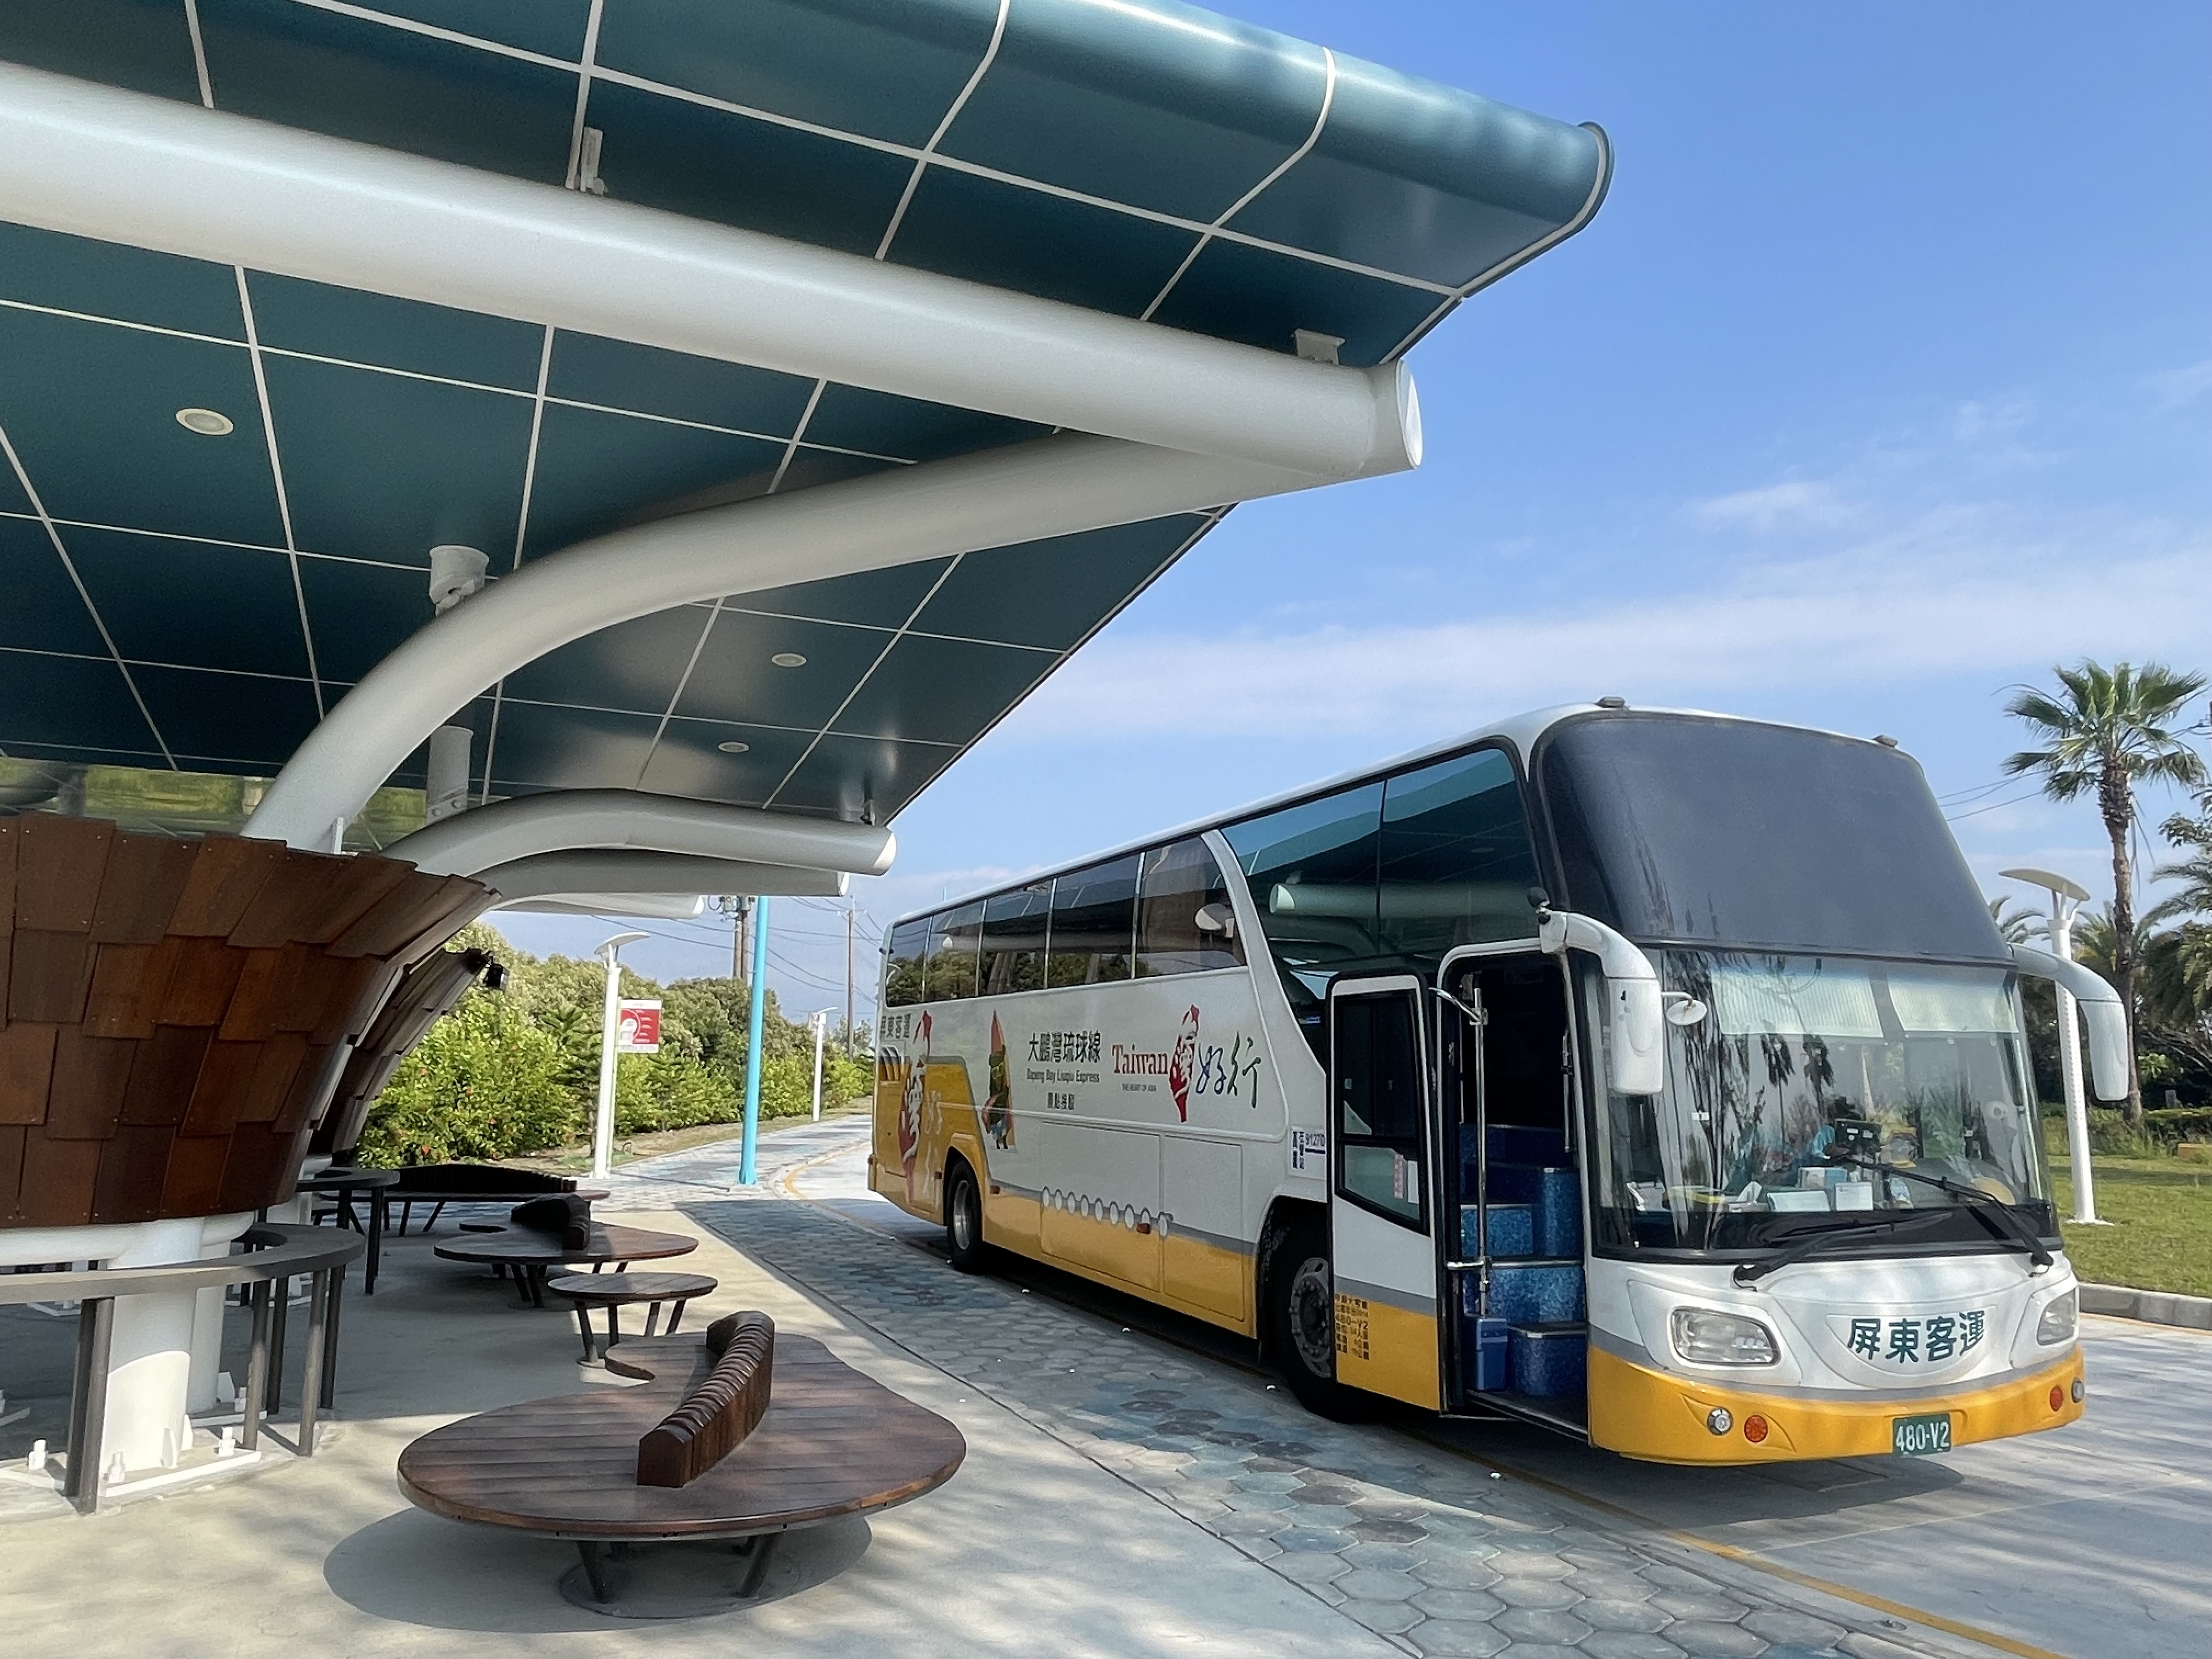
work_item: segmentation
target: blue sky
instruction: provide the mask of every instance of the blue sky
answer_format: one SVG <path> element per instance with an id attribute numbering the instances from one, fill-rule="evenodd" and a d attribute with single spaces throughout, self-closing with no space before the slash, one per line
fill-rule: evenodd
<path id="1" fill-rule="evenodd" d="M 1467 4 L 1464 0 L 1233 0 L 1237 16 L 1552 115 L 1603 125 L 1618 152 L 1610 199 L 1583 234 L 1468 303 L 1413 354 L 1428 441 L 1419 473 L 1240 509 L 899 819 L 899 869 L 854 894 L 873 918 L 1378 758 L 1521 708 L 1606 693 L 1896 736 L 1922 760 L 1978 872 L 2024 861 L 2062 869 L 2106 896 L 2108 855 L 2090 806 L 2053 807 L 1993 784 L 2020 735 L 2001 712 L 2007 688 L 2085 654 L 2212 668 L 2212 156 L 2203 114 L 2212 9 L 2203 6 Z M 817 906 L 784 905 L 771 983 L 796 1011 L 842 996 L 842 922 Z M 661 975 L 727 970 L 726 927 L 665 924 L 629 958 Z M 514 920 L 507 931 L 531 949 L 586 950 L 608 930 L 593 922 Z"/>

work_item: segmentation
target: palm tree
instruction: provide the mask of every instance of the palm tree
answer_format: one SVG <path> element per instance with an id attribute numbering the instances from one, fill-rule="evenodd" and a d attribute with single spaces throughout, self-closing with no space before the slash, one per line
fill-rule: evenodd
<path id="1" fill-rule="evenodd" d="M 1985 900 L 1991 921 L 2007 945 L 2025 944 L 2045 930 L 2043 920 L 2037 913 L 2016 905 L 2011 898 L 2002 896 Z"/>
<path id="2" fill-rule="evenodd" d="M 2212 789 L 2200 793 L 2197 815 L 2177 814 L 2168 817 L 2160 831 L 2171 846 L 2187 851 L 2187 857 L 2158 866 L 2153 873 L 2155 879 L 2179 881 L 2181 888 L 2150 910 L 2145 919 L 2160 922 L 2177 916 L 2212 915 Z"/>
<path id="3" fill-rule="evenodd" d="M 2045 795 L 2065 802 L 2093 792 L 2111 843 L 2113 878 L 2113 975 L 2130 1025 L 2130 1056 L 2127 1117 L 2130 1123 L 2141 1121 L 2142 1094 L 2132 1052 L 2136 1018 L 2136 928 L 2129 839 L 2136 820 L 2136 787 L 2140 781 L 2160 781 L 2190 788 L 2206 782 L 2204 763 L 2186 742 L 2179 720 L 2185 705 L 2205 689 L 2206 678 L 2151 663 L 2138 669 L 2124 661 L 2110 669 L 2087 659 L 2073 668 L 2053 667 L 2060 690 L 2055 694 L 2021 686 L 2006 708 L 2033 730 L 2044 746 L 2015 753 L 2003 763 L 2007 775 L 2039 774 Z"/>

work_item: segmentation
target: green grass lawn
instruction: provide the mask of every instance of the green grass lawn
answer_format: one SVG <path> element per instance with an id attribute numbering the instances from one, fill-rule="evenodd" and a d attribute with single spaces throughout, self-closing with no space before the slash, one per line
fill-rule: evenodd
<path id="1" fill-rule="evenodd" d="M 2064 1226 L 2065 1246 L 2078 1274 L 2085 1280 L 2199 1296 L 2212 1296 L 2212 1166 L 2166 1158 L 2147 1159 L 2097 1157 L 2094 1161 L 2097 1213 L 2112 1226 Z M 2071 1215 L 2074 1198 L 2062 1157 L 2054 1173 L 2059 1215 Z"/>

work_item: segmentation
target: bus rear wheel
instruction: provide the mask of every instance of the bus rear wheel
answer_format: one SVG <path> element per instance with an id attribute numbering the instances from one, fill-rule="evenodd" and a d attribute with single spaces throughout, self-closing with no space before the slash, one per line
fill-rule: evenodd
<path id="1" fill-rule="evenodd" d="M 957 1271 L 973 1273 L 983 1271 L 988 1248 L 984 1241 L 980 1188 L 972 1171 L 963 1161 L 955 1159 L 947 1174 L 945 1187 L 945 1213 L 948 1259 Z"/>
<path id="2" fill-rule="evenodd" d="M 1330 1261 L 1318 1229 L 1293 1224 L 1278 1227 L 1267 1240 L 1263 1313 L 1267 1347 L 1275 1369 L 1300 1402 L 1318 1415 L 1339 1421 L 1358 1420 L 1370 1414 L 1370 1397 L 1337 1381 L 1334 1375 L 1334 1287 Z"/>

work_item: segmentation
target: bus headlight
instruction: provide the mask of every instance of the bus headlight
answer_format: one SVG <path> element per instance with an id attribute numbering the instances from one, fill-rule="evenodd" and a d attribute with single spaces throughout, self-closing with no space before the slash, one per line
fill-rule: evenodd
<path id="1" fill-rule="evenodd" d="M 1772 1364 L 1778 1362 L 1777 1346 L 1771 1332 L 1760 1322 L 1748 1317 L 1706 1309 L 1678 1308 L 1671 1314 L 1671 1335 L 1677 1355 L 1686 1363 L 1711 1365 L 1747 1366 Z"/>
<path id="2" fill-rule="evenodd" d="M 2042 1310 L 2036 1331 L 2036 1340 L 2040 1346 L 2054 1346 L 2075 1340 L 2078 1322 L 2078 1291 L 2070 1289 L 2063 1295 L 2051 1301 Z"/>

